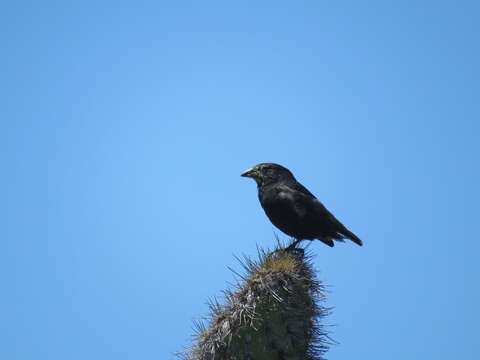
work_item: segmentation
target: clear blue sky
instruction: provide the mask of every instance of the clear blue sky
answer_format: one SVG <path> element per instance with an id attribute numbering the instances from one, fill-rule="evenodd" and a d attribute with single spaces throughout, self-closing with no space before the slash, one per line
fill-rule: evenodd
<path id="1" fill-rule="evenodd" d="M 328 359 L 473 359 L 478 352 L 480 245 L 478 230 L 479 176 L 480 5 L 473 1 L 330 1 L 292 1 L 60 2 L 7 2 L 1 5 L 1 102 L 2 217 L 1 235 L 0 359 L 17 360 L 170 359 L 189 342 L 193 320 L 207 314 L 206 299 L 218 295 L 235 279 L 226 266 L 240 269 L 233 255 L 256 255 L 256 246 L 272 247 L 275 231 L 258 204 L 255 183 L 238 175 L 257 162 L 277 162 L 286 166 L 349 227 L 365 241 L 363 249 L 347 242 L 331 249 L 318 242 L 310 244 L 321 279 L 331 286 L 327 305 L 336 307 L 328 322 L 334 325 L 332 337 L 340 343 L 328 352 Z"/>

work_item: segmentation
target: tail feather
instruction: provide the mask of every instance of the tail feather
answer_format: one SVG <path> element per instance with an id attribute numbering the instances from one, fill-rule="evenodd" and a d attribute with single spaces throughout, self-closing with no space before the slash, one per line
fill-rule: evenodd
<path id="1" fill-rule="evenodd" d="M 364 245 L 363 244 L 363 243 L 360 238 L 359 238 L 353 233 L 347 229 L 345 227 L 344 231 L 342 228 L 341 234 L 345 236 L 344 237 L 349 239 L 360 246 Z"/>

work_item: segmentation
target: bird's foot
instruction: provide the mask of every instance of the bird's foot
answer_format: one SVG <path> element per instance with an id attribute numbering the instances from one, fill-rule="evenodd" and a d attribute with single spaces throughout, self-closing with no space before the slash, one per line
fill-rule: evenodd
<path id="1" fill-rule="evenodd" d="M 297 244 L 302 240 L 296 240 L 286 248 L 285 247 L 285 251 L 302 251 L 303 253 L 303 249 L 295 247 L 297 246 Z"/>

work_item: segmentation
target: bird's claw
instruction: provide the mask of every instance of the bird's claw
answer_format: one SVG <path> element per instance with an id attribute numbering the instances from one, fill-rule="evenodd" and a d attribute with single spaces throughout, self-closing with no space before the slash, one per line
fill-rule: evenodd
<path id="1" fill-rule="evenodd" d="M 295 251 L 303 253 L 304 251 L 304 249 L 302 248 L 297 248 L 297 244 L 301 241 L 297 240 L 296 240 L 286 248 L 285 249 L 286 252 Z"/>

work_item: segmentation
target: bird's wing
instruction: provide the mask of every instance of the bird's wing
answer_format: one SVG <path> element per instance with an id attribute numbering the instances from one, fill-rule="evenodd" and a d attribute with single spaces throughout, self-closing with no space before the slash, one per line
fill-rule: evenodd
<path id="1" fill-rule="evenodd" d="M 319 218 L 324 218 L 329 222 L 332 229 L 336 234 L 335 236 L 332 236 L 332 238 L 343 242 L 342 238 L 347 238 L 359 245 L 362 246 L 363 242 L 353 233 L 344 226 L 324 205 L 304 187 L 298 183 L 297 190 L 300 191 L 304 190 L 303 192 L 307 195 L 311 195 L 313 198 L 310 204 L 315 210 L 315 216 Z"/>
<path id="2" fill-rule="evenodd" d="M 307 188 L 306 188 L 301 184 L 299 182 L 295 181 L 286 185 L 284 185 L 294 190 L 298 191 L 311 198 L 317 199 L 316 198 Z"/>
<path id="3" fill-rule="evenodd" d="M 288 202 L 295 212 L 297 216 L 307 222 L 314 221 L 323 221 L 324 225 L 328 227 L 333 232 L 329 239 L 323 237 L 319 239 L 331 246 L 333 246 L 332 238 L 336 240 L 343 241 L 342 238 L 348 238 L 354 242 L 361 246 L 362 242 L 357 236 L 350 231 L 324 206 L 311 192 L 298 182 L 293 183 L 283 184 L 278 186 L 279 196 L 289 200 Z"/>
<path id="4" fill-rule="evenodd" d="M 317 218 L 322 218 L 330 222 L 337 223 L 338 221 L 333 215 L 311 192 L 298 182 L 288 184 L 283 184 L 278 186 L 279 196 L 290 200 L 293 205 L 298 216 L 303 217 L 307 215 Z"/>
<path id="5" fill-rule="evenodd" d="M 309 192 L 305 187 L 298 183 L 294 184 L 282 184 L 277 186 L 276 189 L 278 192 L 278 196 L 284 199 L 289 201 L 285 203 L 290 205 L 298 216 L 301 218 L 305 217 L 308 213 L 312 206 L 312 202 L 318 202 L 323 208 L 323 205 L 316 199 L 314 195 Z"/>

